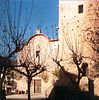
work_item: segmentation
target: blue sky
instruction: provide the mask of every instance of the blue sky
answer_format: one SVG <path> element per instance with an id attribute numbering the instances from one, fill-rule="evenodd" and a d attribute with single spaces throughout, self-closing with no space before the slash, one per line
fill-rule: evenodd
<path id="1" fill-rule="evenodd" d="M 33 15 L 31 19 L 31 23 L 32 22 L 31 24 L 33 27 L 33 31 L 35 31 L 35 27 L 37 27 L 37 25 L 41 25 L 42 29 L 42 31 L 46 34 L 47 34 L 52 37 L 55 37 L 56 32 L 56 28 L 58 24 L 58 0 L 35 0 L 34 3 L 33 11 Z M 32 21 L 33 20 L 33 23 Z M 33 24 L 34 23 L 36 24 Z"/>
<path id="2" fill-rule="evenodd" d="M 22 7 L 21 23 L 21 24 L 23 28 L 26 20 L 26 16 L 27 18 L 29 17 L 29 13 L 31 8 L 32 3 L 33 3 L 33 7 L 31 19 L 29 24 L 28 29 L 26 33 L 26 36 L 27 38 L 34 34 L 37 27 L 40 26 L 42 30 L 43 33 L 48 35 L 49 37 L 54 38 L 58 35 L 55 34 L 57 33 L 56 28 L 58 25 L 58 0 L 23 0 Z M 13 13 L 15 9 L 15 6 L 14 1 L 15 1 L 16 5 L 16 9 L 18 12 L 19 8 L 19 5 L 21 0 L 13 0 L 9 0 L 10 2 L 10 6 L 12 17 L 13 15 Z M 3 6 L 5 2 L 3 2 L 8 0 L 1 0 L 0 1 L 0 13 L 2 13 L 2 10 L 4 6 Z"/>

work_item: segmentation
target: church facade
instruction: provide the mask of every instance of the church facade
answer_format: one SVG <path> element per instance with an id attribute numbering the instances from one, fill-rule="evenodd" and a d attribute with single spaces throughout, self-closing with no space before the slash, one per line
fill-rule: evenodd
<path id="1" fill-rule="evenodd" d="M 40 94 L 38 95 L 43 95 L 47 96 L 50 92 L 53 87 L 53 82 L 57 79 L 53 74 L 53 72 L 56 66 L 55 62 L 52 60 L 55 59 L 57 57 L 59 45 L 58 46 L 58 41 L 59 43 L 58 39 L 50 39 L 45 35 L 42 33 L 41 34 L 41 29 L 37 29 L 36 32 L 36 34 L 31 37 L 26 44 L 19 53 L 19 56 L 18 61 L 20 60 L 24 62 L 25 61 L 28 59 L 30 61 L 31 59 L 32 64 L 38 65 L 42 66 L 40 67 L 46 66 L 46 71 L 43 72 L 39 74 L 32 78 L 31 87 L 30 86 L 31 90 L 31 95 Z M 17 88 L 19 92 L 22 91 L 26 92 L 27 90 L 27 78 L 24 76 L 23 76 L 18 80 L 17 81 Z M 25 68 L 19 68 L 22 70 L 25 72 Z M 29 66 L 28 66 L 30 69 L 31 71 L 30 64 Z"/>

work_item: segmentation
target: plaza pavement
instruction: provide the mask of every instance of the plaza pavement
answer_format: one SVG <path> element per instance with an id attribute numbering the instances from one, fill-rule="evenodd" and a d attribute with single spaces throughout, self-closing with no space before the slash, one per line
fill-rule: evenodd
<path id="1" fill-rule="evenodd" d="M 27 94 L 18 94 L 20 95 L 17 94 L 15 95 L 10 95 L 6 96 L 7 100 L 29 100 L 27 98 Z M 31 96 L 31 99 L 34 100 L 46 100 L 46 96 L 43 94 L 40 95 L 39 94 Z"/>

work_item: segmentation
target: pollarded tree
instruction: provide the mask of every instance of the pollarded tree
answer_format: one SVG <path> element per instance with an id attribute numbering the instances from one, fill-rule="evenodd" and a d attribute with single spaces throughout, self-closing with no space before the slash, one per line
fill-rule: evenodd
<path id="1" fill-rule="evenodd" d="M 1 83 L 0 88 L 0 100 L 3 100 L 2 90 L 3 88 L 3 84 L 5 77 L 6 72 L 9 66 L 10 67 L 11 67 L 10 64 L 7 63 L 12 60 L 15 61 L 16 59 L 16 55 L 21 47 L 22 47 L 25 41 L 24 40 L 24 36 L 26 32 L 31 16 L 32 12 L 33 3 L 31 4 L 31 8 L 29 12 L 29 16 L 26 17 L 26 19 L 24 27 L 22 28 L 21 24 L 22 22 L 22 4 L 23 4 L 22 0 L 19 3 L 18 1 L 19 5 L 20 6 L 16 7 L 18 4 L 14 1 L 10 2 L 12 1 L 6 0 L 8 1 L 4 0 L 1 0 L 0 7 L 1 7 L 0 12 L 0 57 L 1 55 L 0 64 L 1 62 L 0 67 L 0 85 Z"/>
<path id="2" fill-rule="evenodd" d="M 32 37 L 31 38 L 23 47 L 20 51 L 18 55 L 18 64 L 22 66 L 18 68 L 13 69 L 16 71 L 21 74 L 27 78 L 27 84 L 28 96 L 28 100 L 31 100 L 31 95 L 30 90 L 31 84 L 33 77 L 34 77 L 40 74 L 42 75 L 41 73 L 45 71 L 49 65 L 50 61 L 50 55 L 51 53 L 49 49 L 49 43 L 48 39 L 44 37 L 44 39 L 42 35 L 40 35 L 40 36 L 36 34 L 37 35 L 35 35 Z M 42 79 L 42 76 L 41 77 Z"/>
<path id="3" fill-rule="evenodd" d="M 68 67 L 68 68 L 72 66 L 74 66 L 76 65 L 76 67 L 74 68 L 74 67 L 71 68 L 70 70 L 72 70 L 76 68 L 77 69 L 76 73 L 72 71 L 69 71 L 76 74 L 77 74 L 77 79 L 75 80 L 74 81 L 71 77 L 73 76 L 69 77 L 69 75 L 67 75 L 70 80 L 72 84 L 72 85 L 76 85 L 72 87 L 77 87 L 79 88 L 80 79 L 84 76 L 86 76 L 86 69 L 88 68 L 88 64 L 82 60 L 85 58 L 86 58 L 83 54 L 83 46 L 84 42 L 83 41 L 83 36 L 82 38 L 80 31 L 81 33 L 80 26 L 76 25 L 77 26 L 75 31 L 75 29 L 69 29 L 70 25 L 69 27 L 69 22 L 67 25 L 63 25 L 62 23 L 62 31 L 63 35 L 62 40 L 62 44 L 60 41 L 60 44 L 62 48 L 61 52 L 60 50 L 61 54 L 62 55 L 59 55 L 61 59 L 59 60 L 54 60 L 59 67 L 60 65 L 61 70 L 62 68 L 64 72 L 65 69 L 67 65 Z M 80 21 L 76 22 L 79 23 L 79 22 Z"/>

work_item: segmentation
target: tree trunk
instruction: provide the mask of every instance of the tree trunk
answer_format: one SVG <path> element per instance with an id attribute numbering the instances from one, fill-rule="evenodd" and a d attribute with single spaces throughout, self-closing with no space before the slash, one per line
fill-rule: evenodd
<path id="1" fill-rule="evenodd" d="M 5 90 L 3 89 L 2 85 L 3 83 L 2 78 L 0 78 L 0 100 L 6 100 Z"/>
<path id="2" fill-rule="evenodd" d="M 80 72 L 78 70 L 78 76 L 77 85 L 79 86 L 80 81 L 81 77 L 80 76 Z"/>
<path id="3" fill-rule="evenodd" d="M 2 99 L 2 79 L 0 77 L 0 100 Z"/>
<path id="4" fill-rule="evenodd" d="M 79 88 L 79 84 L 82 77 L 81 73 L 81 69 L 80 69 L 79 65 L 76 65 L 78 70 L 78 75 L 77 84 Z"/>
<path id="5" fill-rule="evenodd" d="M 30 88 L 32 79 L 31 77 L 28 77 L 28 100 L 31 100 L 30 92 Z"/>

